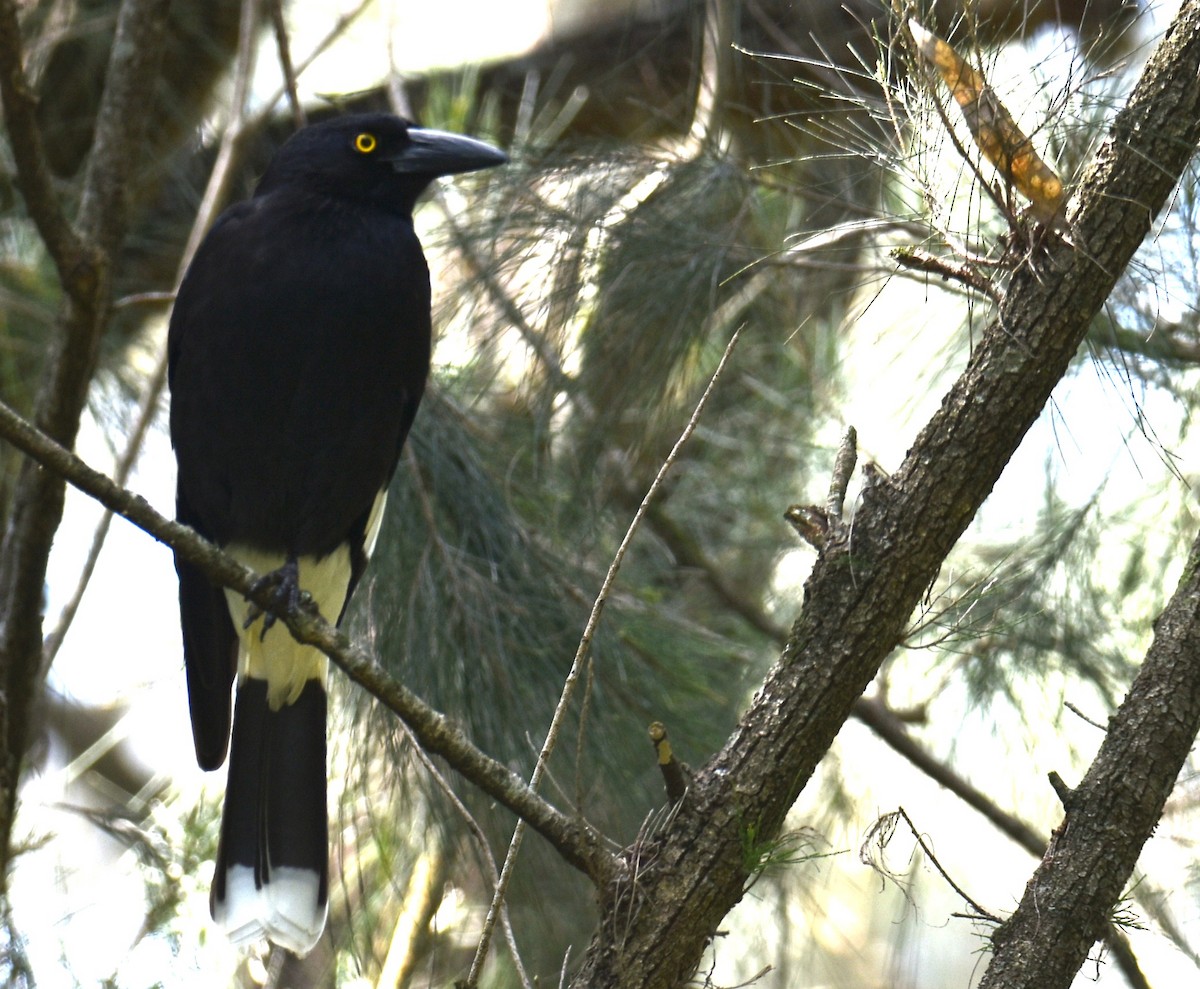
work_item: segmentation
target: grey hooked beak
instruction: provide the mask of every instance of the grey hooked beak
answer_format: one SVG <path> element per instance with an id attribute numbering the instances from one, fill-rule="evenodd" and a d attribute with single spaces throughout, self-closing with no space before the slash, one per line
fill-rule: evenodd
<path id="1" fill-rule="evenodd" d="M 397 173 L 439 176 L 463 173 L 496 166 L 507 162 L 508 158 L 504 152 L 484 142 L 465 136 L 427 128 L 411 127 L 408 130 L 409 144 L 402 153 L 392 161 L 392 167 Z"/>

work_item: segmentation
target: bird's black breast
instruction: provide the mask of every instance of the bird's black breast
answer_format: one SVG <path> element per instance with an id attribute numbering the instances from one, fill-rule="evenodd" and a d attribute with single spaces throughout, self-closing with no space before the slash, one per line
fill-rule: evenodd
<path id="1" fill-rule="evenodd" d="M 171 433 L 179 465 L 180 514 L 218 543 L 241 542 L 300 555 L 323 555 L 345 540 L 390 478 L 423 390 L 430 359 L 430 295 L 428 271 L 409 217 L 362 204 L 343 202 L 284 188 L 241 204 L 223 216 L 201 247 L 179 292 L 170 326 Z"/>

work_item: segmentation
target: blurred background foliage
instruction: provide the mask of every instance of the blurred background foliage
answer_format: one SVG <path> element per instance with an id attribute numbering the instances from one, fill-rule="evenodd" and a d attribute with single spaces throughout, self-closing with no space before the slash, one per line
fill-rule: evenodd
<path id="1" fill-rule="evenodd" d="M 468 131 L 508 147 L 512 165 L 435 192 L 417 217 L 434 269 L 440 339 L 434 383 L 395 481 L 378 553 L 352 616 L 352 628 L 401 679 L 521 773 L 529 774 L 599 583 L 635 508 L 682 429 L 735 329 L 744 329 L 734 360 L 625 562 L 544 791 L 625 845 L 659 820 L 665 798 L 645 726 L 664 720 L 680 757 L 699 764 L 725 740 L 796 612 L 808 556 L 781 518 L 793 501 L 821 501 L 843 424 L 859 426 L 866 455 L 891 464 L 992 306 L 986 292 L 897 262 L 893 249 L 917 247 L 1002 289 L 1006 272 L 1037 232 L 988 197 L 948 140 L 946 98 L 908 56 L 895 15 L 915 13 L 982 64 L 1068 182 L 1091 152 L 1144 57 L 1157 13 L 1127 0 L 941 0 L 920 10 L 868 0 L 558 1 L 550 28 L 527 51 L 463 68 L 400 67 L 371 89 L 305 105 L 310 119 L 345 109 L 396 107 L 429 125 Z M 1054 446 L 986 509 L 878 680 L 874 709 L 955 776 L 1044 833 L 1053 821 L 1053 795 L 1023 800 L 1024 763 L 993 781 L 965 739 L 981 728 L 1004 762 L 1062 728 L 1065 700 L 1084 705 L 1099 722 L 1119 700 L 1168 587 L 1181 535 L 1192 526 L 1187 479 L 1169 453 L 1187 442 L 1197 359 L 1195 185 L 1187 186 L 1160 242 L 1141 256 L 1098 323 L 1076 373 L 1127 414 L 1117 429 L 1132 452 L 1112 473 L 1144 472 L 1140 484 L 1067 485 Z M 344 688 L 332 746 L 337 886 L 326 943 L 308 959 L 239 959 L 236 983 L 441 985 L 464 974 L 513 820 L 456 779 L 438 780 L 401 728 L 357 691 Z M 120 261 L 117 305 L 91 410 L 119 454 L 163 345 L 162 313 L 224 128 L 243 12 L 242 0 L 174 0 L 155 113 L 135 190 L 137 217 Z M 796 813 L 805 840 L 782 849 L 752 896 L 756 921 L 731 921 L 741 944 L 725 973 L 777 966 L 759 985 L 909 984 L 925 933 L 888 898 L 840 926 L 820 858 L 870 823 L 868 777 L 893 756 L 839 745 Z M 64 701 L 46 706 L 47 749 L 88 764 L 93 815 L 124 822 L 146 878 L 146 939 L 167 939 L 183 966 L 191 954 L 178 885 L 204 891 L 214 806 L 193 807 L 115 747 L 104 766 L 85 756 L 123 714 Z M 115 16 L 115 0 L 37 0 L 24 5 L 24 25 L 48 159 L 69 201 L 85 163 Z M 28 412 L 53 326 L 58 290 L 22 207 L 6 148 L 0 178 L 0 393 Z M 509 903 L 527 970 L 548 980 L 582 951 L 594 921 L 586 884 L 535 839 L 525 842 Z M 288 110 L 257 104 L 239 131 L 228 199 L 241 198 L 293 124 Z M 1147 878 L 1141 890 L 1157 930 L 1194 958 L 1190 942 Z M 249 10 L 267 64 L 276 57 L 267 3 Z M 284 17 L 339 28 L 335 13 L 293 2 Z M 1053 436 L 1088 431 L 1064 403 L 1049 414 Z M 853 412 L 874 404 L 904 417 L 869 432 Z M 514 984 L 510 958 L 495 947 L 489 985 Z M 13 903 L 8 948 L 20 972 L 22 904 Z M 0 507 L 6 506 L 16 455 L 0 446 Z M 1187 909 L 1200 900 L 1191 859 Z M 380 17 L 381 1 L 353 14 Z"/>

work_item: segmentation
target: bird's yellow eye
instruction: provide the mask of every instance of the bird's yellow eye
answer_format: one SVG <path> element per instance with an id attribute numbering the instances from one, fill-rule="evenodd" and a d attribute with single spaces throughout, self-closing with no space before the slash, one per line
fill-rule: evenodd
<path id="1" fill-rule="evenodd" d="M 363 154 L 370 154 L 377 148 L 377 139 L 372 133 L 364 132 L 357 135 L 354 140 L 354 146 L 357 151 Z"/>

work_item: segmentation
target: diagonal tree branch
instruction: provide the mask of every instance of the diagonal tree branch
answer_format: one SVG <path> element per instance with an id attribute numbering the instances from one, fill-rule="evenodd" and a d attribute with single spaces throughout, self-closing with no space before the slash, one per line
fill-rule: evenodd
<path id="1" fill-rule="evenodd" d="M 0 0 L 0 91 L 6 111 L 15 111 L 14 156 L 26 202 L 54 258 L 65 294 L 56 339 L 36 401 L 35 420 L 42 431 L 68 447 L 74 443 L 111 305 L 111 260 L 125 232 L 132 173 L 147 117 L 146 107 L 159 60 L 168 0 L 127 0 L 121 6 L 75 228 L 67 230 L 49 184 L 40 138 L 32 116 L 29 85 L 22 70 L 24 55 L 13 0 Z M 0 889 L 7 869 L 19 778 L 28 743 L 29 715 L 42 680 L 42 596 L 49 550 L 62 516 L 64 485 L 60 477 L 27 463 L 17 479 L 0 555 L 0 653 L 0 717 Z"/>
<path id="2" fill-rule="evenodd" d="M 1072 243 L 1052 238 L 1014 273 L 1008 293 L 964 370 L 891 479 L 872 474 L 852 528 L 833 534 L 806 584 L 804 606 L 778 662 L 725 747 L 697 775 L 670 827 L 627 853 L 641 865 L 635 881 L 619 881 L 603 891 L 601 923 L 574 986 L 674 987 L 688 981 L 720 920 L 742 897 L 756 858 L 746 854 L 747 843 L 774 839 L 787 813 L 883 660 L 901 639 L 908 618 L 1062 377 L 1089 327 L 1191 158 L 1200 134 L 1200 0 L 1187 0 L 1083 179 L 1070 223 Z M 1097 937 L 1103 929 L 1098 920 L 1087 930 Z"/>
<path id="3" fill-rule="evenodd" d="M 1191 549 L 1179 588 L 1155 625 L 1155 639 L 1126 698 L 1110 722 L 1101 748 L 1080 786 L 1065 797 L 1065 819 L 1053 832 L 1048 848 L 1015 913 L 992 937 L 995 955 L 979 989 L 1068 987 L 1121 897 L 1143 847 L 1159 821 L 1164 806 L 1200 728 L 1200 536 Z"/>
<path id="4" fill-rule="evenodd" d="M 518 774 L 476 748 L 456 726 L 385 672 L 370 654 L 352 642 L 343 631 L 298 607 L 278 615 L 299 641 L 321 648 L 352 679 L 403 720 L 425 751 L 441 756 L 463 776 L 527 822 L 557 849 L 564 859 L 600 885 L 607 882 L 617 863 L 600 834 L 577 818 L 563 814 L 537 794 Z M 67 481 L 173 550 L 180 557 L 203 571 L 213 582 L 237 590 L 267 610 L 276 609 L 268 589 L 253 589 L 258 576 L 186 526 L 165 518 L 140 497 L 119 485 L 46 436 L 0 401 L 0 436 L 32 458 L 37 464 Z"/>

